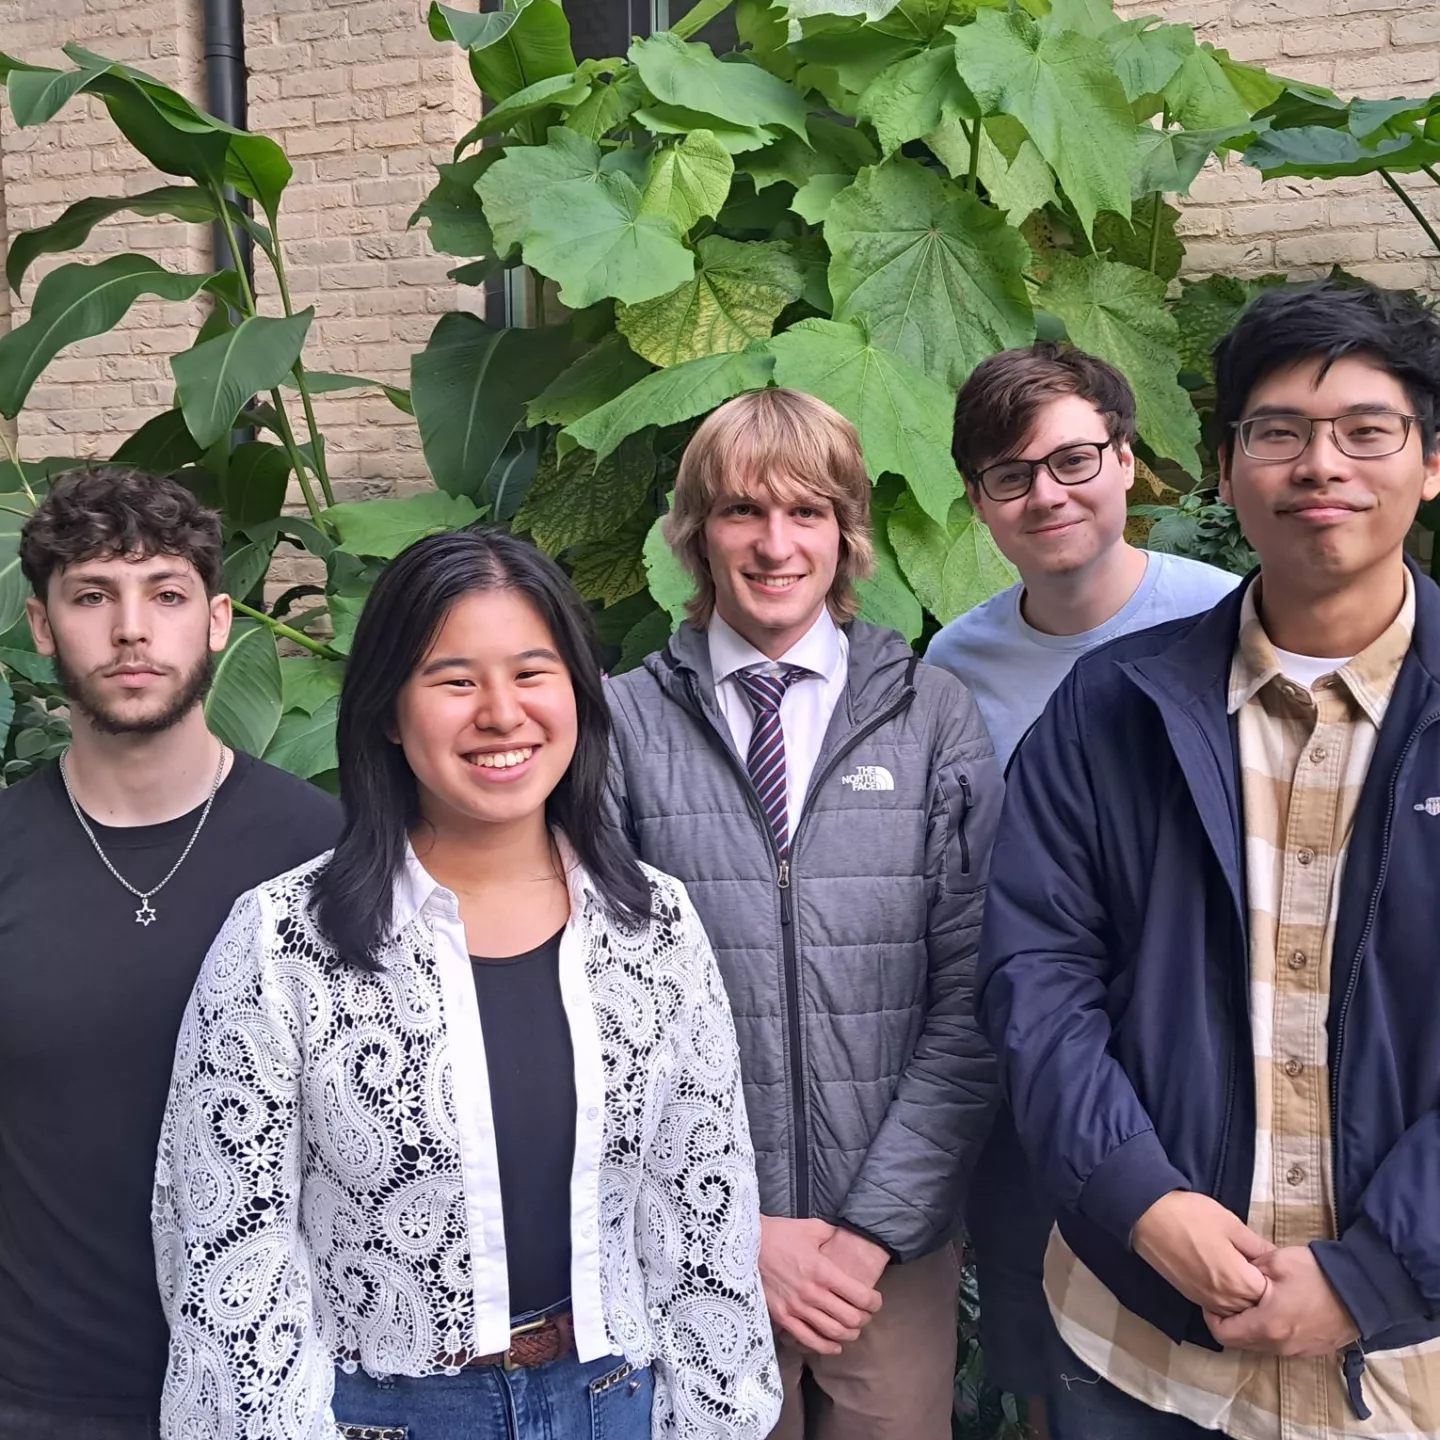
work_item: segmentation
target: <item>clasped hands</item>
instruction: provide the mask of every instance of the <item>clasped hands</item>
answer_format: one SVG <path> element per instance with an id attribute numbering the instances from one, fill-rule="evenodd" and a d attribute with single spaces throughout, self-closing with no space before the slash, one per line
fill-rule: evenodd
<path id="1" fill-rule="evenodd" d="M 1208 1196 L 1177 1190 L 1162 1197 L 1141 1216 L 1132 1233 L 1133 1250 L 1186 1297 L 1201 1307 L 1213 1336 L 1224 1346 L 1285 1356 L 1327 1356 L 1356 1340 L 1358 1329 L 1307 1246 L 1276 1247 L 1254 1233 L 1236 1216 Z"/>
<path id="2" fill-rule="evenodd" d="M 885 1249 L 854 1233 L 818 1219 L 762 1217 L 759 1267 L 767 1305 L 773 1322 L 803 1347 L 819 1354 L 838 1355 L 844 1343 L 853 1342 L 881 1307 L 882 1299 L 875 1285 L 890 1259 Z"/>

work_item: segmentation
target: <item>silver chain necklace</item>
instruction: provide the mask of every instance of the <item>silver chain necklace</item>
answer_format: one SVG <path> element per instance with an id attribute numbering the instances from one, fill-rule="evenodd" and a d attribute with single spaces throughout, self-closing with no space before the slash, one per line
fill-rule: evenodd
<path id="1" fill-rule="evenodd" d="M 68 748 L 60 760 L 59 767 L 63 785 L 76 817 L 100 859 L 112 876 L 128 891 L 143 902 L 135 914 L 136 923 L 147 927 L 158 918 L 158 913 L 149 902 L 176 874 L 192 850 L 209 815 L 222 780 L 227 754 L 226 749 L 222 744 L 219 762 L 206 803 L 194 830 L 179 858 L 160 882 L 147 891 L 141 891 L 122 876 L 105 854 L 76 800 L 70 785 L 65 763 L 69 753 Z"/>

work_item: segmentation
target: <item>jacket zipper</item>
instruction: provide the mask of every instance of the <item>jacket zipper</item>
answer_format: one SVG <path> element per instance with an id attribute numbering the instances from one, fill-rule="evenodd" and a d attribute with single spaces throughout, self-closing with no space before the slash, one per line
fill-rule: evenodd
<path id="1" fill-rule="evenodd" d="M 692 700 L 713 731 L 720 748 L 741 779 L 745 794 L 775 862 L 781 915 L 783 973 L 785 979 L 792 1121 L 795 1138 L 794 1186 L 796 1218 L 811 1218 L 805 1071 L 803 1060 L 798 964 L 793 908 L 793 871 L 790 858 L 781 856 L 747 769 L 720 734 L 713 720 L 709 720 L 692 691 Z M 851 749 L 907 708 L 916 695 L 911 683 L 899 699 L 846 738 L 821 769 L 813 774 L 806 795 L 813 795 Z M 793 855 L 811 809 L 806 803 L 790 841 Z"/>
<path id="2" fill-rule="evenodd" d="M 959 780 L 964 804 L 957 827 L 957 835 L 961 856 L 962 874 L 969 875 L 971 868 L 971 858 L 967 830 L 968 816 L 972 807 L 973 797 L 970 782 L 967 775 L 960 773 Z"/>

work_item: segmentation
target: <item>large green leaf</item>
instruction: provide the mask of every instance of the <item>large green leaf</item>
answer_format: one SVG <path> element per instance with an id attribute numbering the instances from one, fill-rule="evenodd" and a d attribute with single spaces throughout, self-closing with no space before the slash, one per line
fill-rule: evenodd
<path id="1" fill-rule="evenodd" d="M 863 319 L 874 341 L 951 388 L 957 388 L 979 362 L 997 350 L 1024 345 L 1034 339 L 1034 323 L 1023 274 L 1031 256 L 1025 243 L 999 212 L 912 160 L 897 158 L 866 170 L 832 202 L 825 233 L 832 255 L 828 278 L 836 320 Z"/>
<path id="2" fill-rule="evenodd" d="M 676 625 L 685 620 L 687 603 L 695 594 L 694 580 L 676 556 L 664 537 L 662 523 L 659 519 L 653 522 L 645 540 L 643 552 L 650 595 Z"/>
<path id="3" fill-rule="evenodd" d="M 178 275 L 139 254 L 119 254 L 96 264 L 66 264 L 45 275 L 36 289 L 29 319 L 0 339 L 0 413 L 11 418 L 17 416 L 37 378 L 60 350 L 77 341 L 107 332 L 120 322 L 132 304 L 144 294 L 172 301 L 189 300 L 210 282 L 206 275 Z"/>
<path id="4" fill-rule="evenodd" d="M 683 235 L 702 217 L 717 215 L 725 203 L 735 167 L 731 155 L 709 130 L 696 130 L 677 144 L 661 147 L 654 155 L 642 200 L 642 210 L 668 216 Z"/>
<path id="5" fill-rule="evenodd" d="M 562 435 L 602 457 L 612 452 L 625 438 L 649 426 L 666 426 L 702 414 L 741 392 L 766 388 L 775 362 L 762 342 L 741 352 L 713 355 L 653 372 L 615 398 L 565 428 Z"/>
<path id="6" fill-rule="evenodd" d="M 233 448 L 222 484 L 225 517 L 232 527 L 249 533 L 251 528 L 277 520 L 282 511 L 292 469 L 288 452 L 280 446 L 261 442 L 245 442 Z M 250 534 L 253 540 L 261 537 L 256 534 Z"/>
<path id="7" fill-rule="evenodd" d="M 727 152 L 733 155 L 749 153 L 774 143 L 776 132 L 757 125 L 747 125 L 725 121 L 717 117 L 683 107 L 656 103 L 636 109 L 633 118 L 658 135 L 687 135 L 702 129 L 710 133 Z"/>
<path id="8" fill-rule="evenodd" d="M 741 125 L 779 126 L 805 136 L 805 105 L 798 91 L 759 66 L 743 61 L 722 63 L 705 44 L 685 42 L 667 31 L 632 43 L 628 55 L 652 95 L 663 104 L 677 105 Z"/>
<path id="9" fill-rule="evenodd" d="M 861 606 L 860 617 L 870 623 L 896 630 L 908 641 L 913 643 L 921 633 L 924 623 L 923 608 L 903 574 L 884 526 L 876 525 L 871 533 L 875 557 L 875 571 L 872 578 L 857 580 L 855 587 Z"/>
<path id="10" fill-rule="evenodd" d="M 976 102 L 956 70 L 954 47 L 940 46 L 907 58 L 887 68 L 861 94 L 858 107 L 859 118 L 872 124 L 884 154 L 891 154 L 907 142 L 925 136 L 945 122 L 974 118 L 979 114 Z"/>
<path id="11" fill-rule="evenodd" d="M 956 61 L 961 75 L 988 115 L 997 111 L 1016 116 L 1058 177 L 1088 235 L 1095 213 L 1106 209 L 1128 214 L 1135 123 L 1104 43 L 1074 31 L 1049 31 L 1021 13 L 983 10 L 972 25 L 956 28 Z"/>
<path id="12" fill-rule="evenodd" d="M 430 32 L 436 39 L 452 39 L 468 51 L 470 68 L 477 84 L 490 101 L 499 102 L 543 79 L 573 71 L 577 66 L 571 49 L 569 24 L 558 0 L 507 0 L 499 10 L 479 14 L 433 3 L 429 15 Z"/>
<path id="13" fill-rule="evenodd" d="M 423 219 L 428 221 L 431 247 L 442 253 L 462 257 L 491 255 L 496 247 L 475 183 L 505 152 L 493 147 L 455 162 L 437 164 L 438 182 L 410 217 L 408 224 L 411 228 Z"/>
<path id="14" fill-rule="evenodd" d="M 500 160 L 486 168 L 475 186 L 484 204 L 484 214 L 492 230 L 497 253 L 504 255 L 522 244 L 530 227 L 531 207 L 536 198 L 563 184 L 581 179 L 596 183 L 604 170 L 600 148 L 592 139 L 555 126 L 548 133 L 548 143 L 542 146 L 516 146 L 506 150 Z"/>
<path id="15" fill-rule="evenodd" d="M 943 625 L 1016 581 L 1018 574 L 998 549 L 987 527 L 979 520 L 964 495 L 955 500 L 944 524 L 923 513 L 908 495 L 901 500 L 889 518 L 887 533 L 902 571 L 922 603 Z"/>
<path id="16" fill-rule="evenodd" d="M 391 559 L 425 536 L 464 528 L 481 518 L 481 511 L 465 496 L 433 490 L 398 499 L 376 499 L 332 506 L 326 511 L 327 518 L 335 526 L 342 546 L 355 554 Z"/>
<path id="17" fill-rule="evenodd" d="M 512 524 L 518 530 L 527 531 L 547 553 L 556 554 L 571 547 L 608 539 L 647 502 L 654 476 L 654 453 L 648 438 L 633 435 L 608 456 L 599 457 L 584 450 L 573 450 L 561 459 L 553 446 L 541 457 L 540 467 Z"/>
<path id="18" fill-rule="evenodd" d="M 245 541 L 225 555 L 223 567 L 223 590 L 236 600 L 245 601 L 263 579 L 269 568 L 276 542 L 270 539 L 261 542 Z"/>
<path id="19" fill-rule="evenodd" d="M 625 69 L 607 83 L 597 83 L 587 98 L 573 109 L 564 121 L 565 127 L 597 142 L 609 132 L 622 124 L 645 99 L 644 84 L 633 70 Z"/>
<path id="20" fill-rule="evenodd" d="M 0 633 L 10 630 L 25 614 L 25 602 L 32 591 L 20 568 L 20 532 L 34 510 L 34 503 L 24 490 L 0 494 Z"/>
<path id="21" fill-rule="evenodd" d="M 344 676 L 344 667 L 338 663 L 318 657 L 306 655 L 281 657 L 280 664 L 282 675 L 282 702 L 285 711 L 297 710 L 312 715 L 328 700 L 340 695 Z"/>
<path id="22" fill-rule="evenodd" d="M 1188 54 L 1162 92 L 1174 123 L 1187 130 L 1214 129 L 1246 125 L 1249 121 L 1251 112 L 1237 93 L 1227 73 L 1218 62 L 1212 46 L 1196 46 Z"/>
<path id="23" fill-rule="evenodd" d="M 96 225 L 118 213 L 127 212 L 148 216 L 163 215 L 194 223 L 214 220 L 218 213 L 215 198 L 204 190 L 191 186 L 164 186 L 136 195 L 112 197 L 90 197 L 73 204 L 49 225 L 20 233 L 11 242 L 5 268 L 7 281 L 14 292 L 19 293 L 24 277 L 34 260 L 45 254 L 68 252 L 82 245 Z"/>
<path id="24" fill-rule="evenodd" d="M 1294 175 L 1304 178 L 1327 179 L 1374 173 L 1381 168 L 1402 173 L 1440 164 L 1440 139 L 1431 140 L 1415 135 L 1380 136 L 1368 141 L 1358 140 L 1347 130 L 1318 125 L 1263 131 L 1243 155 L 1245 162 L 1260 170 L 1265 179 Z"/>
<path id="25" fill-rule="evenodd" d="M 14 694 L 8 679 L 0 673 L 0 751 L 7 744 L 16 708 Z"/>
<path id="26" fill-rule="evenodd" d="M 811 17 L 824 17 L 835 16 L 856 17 L 870 21 L 877 21 L 888 15 L 896 8 L 900 0 L 782 0 L 791 22 L 798 22 Z"/>
<path id="27" fill-rule="evenodd" d="M 264 755 L 281 717 L 282 685 L 278 654 L 269 628 L 257 623 L 242 622 L 235 624 L 229 643 L 216 662 L 214 683 L 204 705 L 209 728 L 226 744 L 256 757 Z"/>
<path id="28" fill-rule="evenodd" d="M 853 184 L 854 176 L 846 174 L 818 174 L 810 178 L 797 191 L 791 202 L 790 208 L 810 225 L 820 226 L 824 224 L 835 198 Z"/>
<path id="29" fill-rule="evenodd" d="M 1150 269 L 1153 206 L 1149 205 L 1136 210 L 1131 221 L 1106 211 L 1096 218 L 1094 241 L 1097 252 L 1107 253 L 1111 259 L 1146 270 Z M 1156 248 L 1154 273 L 1166 280 L 1174 279 L 1182 268 L 1184 253 L 1183 244 L 1175 232 L 1180 213 L 1172 206 L 1162 203 L 1160 207 L 1160 238 Z"/>
<path id="30" fill-rule="evenodd" d="M 497 329 L 466 313 L 442 315 L 425 350 L 411 357 L 411 393 L 427 464 L 437 486 L 453 495 L 474 495 L 501 453 L 510 434 L 523 417 L 526 402 L 546 387 L 564 365 L 570 351 L 567 329 Z"/>
<path id="31" fill-rule="evenodd" d="M 875 343 L 860 324 L 808 318 L 767 342 L 775 360 L 776 383 L 811 393 L 835 407 L 857 427 L 872 480 L 887 472 L 903 477 L 928 514 L 944 518 L 962 485 L 949 454 L 954 394 L 942 384 Z"/>
<path id="32" fill-rule="evenodd" d="M 113 463 L 133 466 L 157 475 L 168 475 L 185 466 L 196 463 L 204 452 L 190 433 L 182 412 L 172 408 L 153 417 L 127 438 L 111 456 Z"/>
<path id="33" fill-rule="evenodd" d="M 634 351 L 659 366 L 671 366 L 709 355 L 743 350 L 753 340 L 769 336 L 778 314 L 804 292 L 805 271 L 783 243 L 741 242 L 710 235 L 696 246 L 699 264 L 694 278 L 668 294 L 637 305 L 618 308 L 616 324 Z"/>
<path id="34" fill-rule="evenodd" d="M 1111 362 L 1128 377 L 1136 393 L 1138 433 L 1154 451 L 1176 462 L 1197 478 L 1201 470 L 1196 448 L 1199 437 L 1199 422 L 1189 397 L 1179 384 L 1178 326 L 1165 305 L 1166 281 L 1146 271 L 1096 256 L 1078 258 L 1058 252 L 1045 256 L 1050 275 L 1037 291 L 1037 306 L 1062 319 L 1072 343 Z"/>
<path id="35" fill-rule="evenodd" d="M 555 186 L 533 199 L 523 251 L 525 261 L 538 271 L 558 282 L 561 302 L 577 310 L 611 297 L 631 304 L 656 297 L 680 285 L 693 274 L 694 258 L 682 243 L 674 222 L 666 215 L 644 213 L 641 193 L 627 174 L 617 172 Z"/>
<path id="36" fill-rule="evenodd" d="M 1177 323 L 1179 340 L 1178 350 L 1181 369 L 1198 375 L 1208 382 L 1214 380 L 1213 351 L 1217 344 L 1229 333 L 1252 300 L 1265 289 L 1287 284 L 1285 275 L 1273 274 L 1245 280 L 1215 274 L 1200 281 L 1181 280 L 1181 294 L 1174 306 L 1173 313 Z"/>
<path id="37" fill-rule="evenodd" d="M 214 444 L 230 430 L 248 398 L 278 386 L 299 358 L 315 311 L 312 306 L 289 317 L 250 316 L 234 329 L 170 358 L 179 401 L 192 435 L 204 448 Z"/>
<path id="38" fill-rule="evenodd" d="M 570 557 L 571 576 L 576 588 L 584 598 L 607 605 L 614 605 L 647 589 L 647 577 L 643 556 L 643 544 L 649 529 L 648 513 L 643 510 L 605 539 L 577 548 Z"/>
<path id="39" fill-rule="evenodd" d="M 527 406 L 526 419 L 530 425 L 553 424 L 568 425 L 619 395 L 651 370 L 650 364 L 632 350 L 620 334 L 611 332 L 559 375 Z"/>
<path id="40" fill-rule="evenodd" d="M 999 116 L 983 122 L 977 172 L 991 205 L 1006 213 L 1010 226 L 1018 227 L 1034 212 L 1058 201 L 1054 174 L 1027 135 L 1009 158 L 992 136 L 996 128 L 1018 123 L 1006 116 Z M 959 156 L 943 153 L 937 148 L 937 139 L 943 132 L 933 132 L 927 140 L 954 178 L 960 173 Z"/>
<path id="41" fill-rule="evenodd" d="M 1132 178 L 1132 195 L 1137 200 L 1156 192 L 1187 194 L 1210 156 L 1223 148 L 1233 148 L 1230 142 L 1246 143 L 1246 138 L 1255 136 L 1254 123 L 1212 130 L 1164 130 L 1145 125 L 1136 127 L 1137 152 Z"/>
<path id="42" fill-rule="evenodd" d="M 270 764 L 306 779 L 336 768 L 338 764 L 335 735 L 339 699 L 334 695 L 321 703 L 312 714 L 301 710 L 284 713 L 263 758 Z"/>
<path id="43" fill-rule="evenodd" d="M 486 113 L 461 142 L 463 147 L 479 139 L 517 129 L 522 123 L 557 107 L 576 106 L 587 98 L 593 84 L 588 76 L 578 72 L 550 76 L 535 82 L 516 92 Z"/>
<path id="44" fill-rule="evenodd" d="M 1128 100 L 1133 101 L 1160 93 L 1195 49 L 1194 31 L 1188 26 L 1160 24 L 1155 16 L 1144 16 L 1115 26 L 1102 35 Z"/>

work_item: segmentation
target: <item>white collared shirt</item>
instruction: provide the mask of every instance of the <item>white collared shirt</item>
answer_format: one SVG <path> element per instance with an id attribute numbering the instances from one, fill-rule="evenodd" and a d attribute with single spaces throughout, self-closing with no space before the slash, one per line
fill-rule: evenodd
<path id="1" fill-rule="evenodd" d="M 848 669 L 848 638 L 824 609 L 808 632 L 776 661 L 772 661 L 743 638 L 716 613 L 708 624 L 707 637 L 717 702 L 742 761 L 746 757 L 754 727 L 754 711 L 736 674 L 755 666 L 773 674 L 786 665 L 799 666 L 813 673 L 793 682 L 781 701 L 780 716 L 786 754 L 788 824 L 793 837 L 829 723 L 844 691 Z"/>

